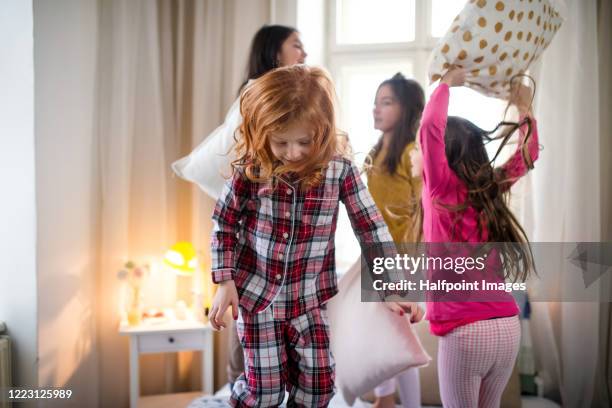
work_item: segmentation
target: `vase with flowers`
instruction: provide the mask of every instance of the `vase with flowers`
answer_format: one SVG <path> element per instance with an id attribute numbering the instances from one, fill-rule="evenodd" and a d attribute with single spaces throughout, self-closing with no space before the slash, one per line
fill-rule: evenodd
<path id="1" fill-rule="evenodd" d="M 124 264 L 124 268 L 118 272 L 118 278 L 127 284 L 128 292 L 128 297 L 123 305 L 126 307 L 127 321 L 130 326 L 135 326 L 141 323 L 142 319 L 142 300 L 143 298 L 142 289 L 144 281 L 149 271 L 149 265 L 136 265 L 133 261 L 129 261 Z"/>

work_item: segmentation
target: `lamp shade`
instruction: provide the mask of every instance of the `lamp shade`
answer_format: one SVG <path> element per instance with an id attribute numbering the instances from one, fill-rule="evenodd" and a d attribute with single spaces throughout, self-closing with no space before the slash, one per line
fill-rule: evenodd
<path id="1" fill-rule="evenodd" d="M 190 242 L 178 242 L 171 247 L 166 253 L 164 259 L 164 263 L 172 268 L 177 274 L 188 275 L 192 275 L 197 266 L 197 261 L 196 252 L 193 246 Z"/>

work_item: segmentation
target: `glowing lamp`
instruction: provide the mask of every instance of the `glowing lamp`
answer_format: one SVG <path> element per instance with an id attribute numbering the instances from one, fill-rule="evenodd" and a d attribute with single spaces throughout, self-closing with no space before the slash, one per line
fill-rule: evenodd
<path id="1" fill-rule="evenodd" d="M 197 266 L 197 261 L 196 252 L 193 246 L 190 242 L 178 242 L 171 247 L 166 253 L 164 257 L 164 263 L 172 268 L 178 275 L 192 276 Z"/>

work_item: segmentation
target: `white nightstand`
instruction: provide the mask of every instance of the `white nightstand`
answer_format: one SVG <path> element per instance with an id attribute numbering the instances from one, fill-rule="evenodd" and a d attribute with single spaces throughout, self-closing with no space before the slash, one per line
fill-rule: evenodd
<path id="1" fill-rule="evenodd" d="M 142 324 L 138 326 L 129 326 L 123 323 L 119 329 L 119 334 L 130 336 L 130 408 L 136 408 L 140 397 L 139 378 L 139 355 L 147 353 L 162 353 L 184 351 L 202 351 L 202 389 L 205 394 L 213 395 L 213 330 L 210 325 L 195 321 L 173 321 L 166 323 Z"/>

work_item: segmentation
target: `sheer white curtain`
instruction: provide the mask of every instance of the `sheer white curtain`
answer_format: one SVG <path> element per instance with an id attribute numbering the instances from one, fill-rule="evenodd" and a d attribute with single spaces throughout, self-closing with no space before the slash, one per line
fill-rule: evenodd
<path id="1" fill-rule="evenodd" d="M 198 1 L 192 0 L 106 0 L 100 2 L 99 96 L 98 129 L 102 206 L 99 222 L 101 231 L 99 257 L 98 322 L 100 405 L 111 407 L 128 406 L 128 342 L 117 334 L 120 285 L 115 274 L 126 260 L 157 262 L 169 246 L 178 240 L 192 240 L 203 250 L 208 243 L 206 221 L 210 216 L 210 204 L 190 185 L 173 176 L 169 165 L 184 155 L 218 124 L 235 96 L 242 75 L 252 34 L 269 18 L 269 1 L 221 0 Z M 193 370 L 191 360 L 162 359 L 154 356 L 141 359 L 143 394 L 186 390 L 197 384 L 197 375 L 190 383 L 183 374 Z M 173 277 L 153 270 L 145 304 L 161 305 L 173 299 Z"/>
<path id="2" fill-rule="evenodd" d="M 527 210 L 523 217 L 533 242 L 547 242 L 601 241 L 601 191 L 605 182 L 600 171 L 600 115 L 606 114 L 599 106 L 599 82 L 597 12 L 597 0 L 566 0 L 565 22 L 547 51 L 533 71 L 537 84 L 535 108 L 543 150 L 526 187 L 532 191 L 525 196 Z M 545 382 L 545 395 L 557 400 L 561 399 L 564 407 L 586 407 L 592 404 L 598 356 L 600 304 L 593 302 L 535 302 L 533 306 L 531 329 L 540 372 Z M 548 282 L 560 281 L 560 287 L 581 284 L 580 277 L 568 275 L 559 261 L 560 269 L 552 276 L 542 276 L 542 280 Z M 592 287 L 596 294 L 599 287 Z"/>
<path id="3" fill-rule="evenodd" d="M 600 103 L 603 112 L 600 116 L 600 125 L 602 141 L 600 157 L 601 161 L 602 187 L 603 198 L 602 203 L 602 241 L 612 242 L 612 182 L 610 178 L 612 174 L 612 125 L 612 118 L 609 114 L 612 103 L 612 28 L 610 24 L 612 20 L 612 3 L 608 0 L 598 0 L 599 67 Z M 600 312 L 600 336 L 599 354 L 600 352 L 598 375 L 595 387 L 595 396 L 598 402 L 595 408 L 612 407 L 612 304 L 602 302 Z M 602 292 L 609 300 L 612 293 L 612 278 L 609 273 L 606 280 L 602 281 Z"/>

